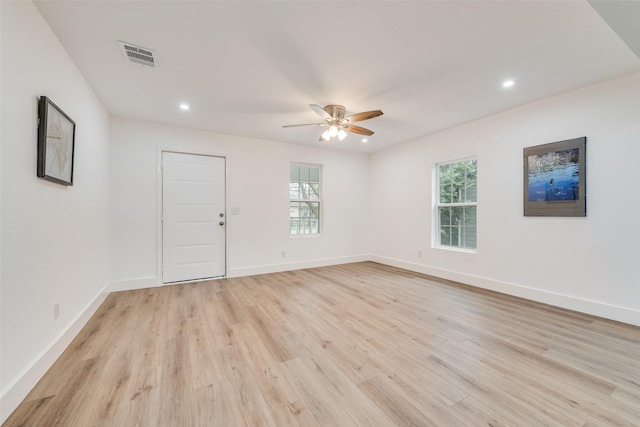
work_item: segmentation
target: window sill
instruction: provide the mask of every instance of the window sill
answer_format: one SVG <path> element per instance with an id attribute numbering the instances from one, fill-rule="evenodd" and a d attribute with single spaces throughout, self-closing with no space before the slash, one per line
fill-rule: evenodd
<path id="1" fill-rule="evenodd" d="M 436 249 L 455 252 L 467 253 L 472 254 L 476 254 L 477 252 L 477 248 L 475 249 L 457 247 L 449 246 L 433 246 L 434 249 Z"/>
<path id="2" fill-rule="evenodd" d="M 289 237 L 295 239 L 314 238 L 323 236 L 322 235 L 322 233 L 319 233 L 315 234 L 290 234 Z"/>

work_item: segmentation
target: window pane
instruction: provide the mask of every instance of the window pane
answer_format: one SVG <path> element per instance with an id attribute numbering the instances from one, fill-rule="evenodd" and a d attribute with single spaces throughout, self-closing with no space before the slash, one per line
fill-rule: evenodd
<path id="1" fill-rule="evenodd" d="M 439 169 L 440 196 L 440 203 L 451 203 L 451 165 L 442 165 Z"/>
<path id="2" fill-rule="evenodd" d="M 467 182 L 466 190 L 465 192 L 465 196 L 463 202 L 476 202 L 477 200 L 477 185 L 475 182 L 471 183 Z"/>
<path id="3" fill-rule="evenodd" d="M 300 216 L 299 213 L 299 203 L 297 202 L 290 202 L 290 218 L 292 219 L 297 218 Z"/>
<path id="4" fill-rule="evenodd" d="M 318 184 L 309 184 L 311 183 L 300 183 L 300 199 L 309 200 L 319 200 L 318 193 L 318 187 L 317 189 Z"/>
<path id="5" fill-rule="evenodd" d="M 300 189 L 299 195 L 299 199 L 305 200 L 308 199 L 308 191 L 309 193 L 308 185 L 310 184 L 303 182 L 302 181 L 299 185 L 299 191 Z"/>
<path id="6" fill-rule="evenodd" d="M 299 166 L 300 175 L 299 180 L 301 182 L 308 182 L 309 180 L 309 167 L 303 166 Z"/>
<path id="7" fill-rule="evenodd" d="M 465 196 L 464 201 L 469 202 L 477 202 L 477 160 L 471 160 L 466 162 L 465 171 Z"/>
<path id="8" fill-rule="evenodd" d="M 457 203 L 462 201 L 463 197 L 462 193 L 463 188 L 461 183 L 453 183 L 451 187 L 452 192 L 451 190 L 450 202 L 453 203 Z"/>
<path id="9" fill-rule="evenodd" d="M 455 207 L 451 207 L 451 225 L 461 225 L 463 222 L 464 208 L 459 206 Z"/>
<path id="10" fill-rule="evenodd" d="M 464 210 L 464 225 L 468 227 L 469 226 L 475 227 L 476 225 L 476 206 L 468 206 L 463 208 Z"/>
<path id="11" fill-rule="evenodd" d="M 464 166 L 459 163 L 452 165 L 451 190 L 451 202 L 456 203 L 462 201 L 464 196 Z"/>
<path id="12" fill-rule="evenodd" d="M 305 202 L 305 215 L 306 217 L 319 218 L 319 203 L 315 202 Z"/>
<path id="13" fill-rule="evenodd" d="M 309 170 L 309 182 L 315 183 L 319 183 L 319 168 L 315 167 L 310 167 Z"/>
<path id="14" fill-rule="evenodd" d="M 447 185 L 440 194 L 440 203 L 450 203 L 452 202 L 451 191 L 451 185 Z"/>
<path id="15" fill-rule="evenodd" d="M 450 245 L 456 247 L 457 247 L 461 246 L 460 241 L 459 241 L 461 233 L 460 232 L 461 227 L 452 226 L 451 229 L 451 241 Z"/>
<path id="16" fill-rule="evenodd" d="M 450 246 L 451 242 L 451 236 L 450 227 L 448 226 L 444 226 L 440 228 L 440 244 L 443 245 Z"/>
<path id="17" fill-rule="evenodd" d="M 314 200 L 319 200 L 319 183 L 311 183 L 310 186 L 310 198 Z"/>
<path id="18" fill-rule="evenodd" d="M 290 234 L 315 234 L 319 233 L 319 211 L 320 207 L 318 202 L 290 202 Z"/>
<path id="19" fill-rule="evenodd" d="M 439 208 L 440 214 L 440 225 L 450 225 L 451 223 L 451 217 L 450 219 L 451 212 L 451 208 L 447 207 L 441 207 Z"/>
<path id="20" fill-rule="evenodd" d="M 299 199 L 299 184 L 296 182 L 291 182 L 290 185 L 290 199 Z"/>
<path id="21" fill-rule="evenodd" d="M 477 181 L 477 160 L 471 160 L 467 162 L 466 173 L 466 178 L 468 181 L 475 182 Z"/>
<path id="22" fill-rule="evenodd" d="M 290 182 L 298 182 L 299 180 L 299 166 L 297 165 L 290 165 Z"/>
<path id="23" fill-rule="evenodd" d="M 463 247 L 468 248 L 476 248 L 476 227 L 464 227 L 463 230 Z"/>

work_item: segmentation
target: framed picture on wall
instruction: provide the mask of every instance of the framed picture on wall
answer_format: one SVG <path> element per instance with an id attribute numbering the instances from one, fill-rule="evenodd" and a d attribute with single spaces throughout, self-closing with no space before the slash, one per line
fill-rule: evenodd
<path id="1" fill-rule="evenodd" d="M 61 184 L 69 186 L 73 185 L 74 152 L 75 136 L 75 122 L 68 116 L 47 97 L 43 96 L 39 99 L 38 118 L 38 144 L 37 167 L 37 176 Z"/>
<path id="2" fill-rule="evenodd" d="M 582 217 L 586 216 L 586 136 L 563 141 L 524 148 L 524 216 L 555 216 Z"/>

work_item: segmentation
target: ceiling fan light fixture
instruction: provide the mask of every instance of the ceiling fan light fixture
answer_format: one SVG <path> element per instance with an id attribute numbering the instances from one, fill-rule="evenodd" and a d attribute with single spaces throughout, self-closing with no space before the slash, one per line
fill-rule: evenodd
<path id="1" fill-rule="evenodd" d="M 358 122 L 371 119 L 382 115 L 384 113 L 380 110 L 375 110 L 358 113 L 345 117 L 345 108 L 341 105 L 329 105 L 322 107 L 316 104 L 310 104 L 311 109 L 325 120 L 320 123 L 310 123 L 304 124 L 284 125 L 283 128 L 306 126 L 329 126 L 321 135 L 319 140 L 328 142 L 337 140 L 342 141 L 350 133 L 369 136 L 375 134 L 371 130 L 351 124 L 353 122 Z"/>

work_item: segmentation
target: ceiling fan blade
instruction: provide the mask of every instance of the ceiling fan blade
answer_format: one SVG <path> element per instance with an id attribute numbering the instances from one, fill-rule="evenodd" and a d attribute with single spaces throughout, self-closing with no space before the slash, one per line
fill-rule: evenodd
<path id="1" fill-rule="evenodd" d="M 295 127 L 310 126 L 326 126 L 329 124 L 327 123 L 311 123 L 307 124 L 299 124 L 287 125 L 283 125 L 283 128 Z"/>
<path id="2" fill-rule="evenodd" d="M 380 110 L 372 110 L 374 111 L 370 111 L 358 113 L 351 115 L 345 118 L 344 120 L 350 123 L 366 120 L 374 118 L 383 115 L 383 112 Z"/>
<path id="3" fill-rule="evenodd" d="M 363 135 L 370 136 L 374 134 L 374 132 L 368 129 L 358 126 L 345 124 L 347 125 L 343 125 L 343 128 L 348 131 L 358 134 Z"/>
<path id="4" fill-rule="evenodd" d="M 332 116 L 320 106 L 316 104 L 309 104 L 309 105 L 313 111 L 314 110 L 318 115 L 324 119 L 331 120 Z"/>

